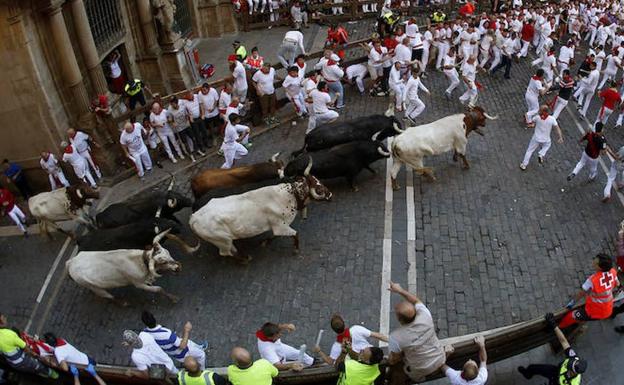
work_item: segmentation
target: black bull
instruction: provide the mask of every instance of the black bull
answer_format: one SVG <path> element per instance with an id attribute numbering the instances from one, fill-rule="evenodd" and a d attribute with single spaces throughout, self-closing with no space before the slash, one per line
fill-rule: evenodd
<path id="1" fill-rule="evenodd" d="M 112 228 L 140 221 L 146 219 L 154 218 L 160 207 L 161 210 L 160 217 L 168 219 L 179 223 L 174 214 L 183 208 L 192 206 L 192 201 L 183 195 L 173 191 L 160 192 L 150 193 L 126 202 L 118 203 L 110 205 L 104 210 L 96 215 L 96 223 L 99 228 Z"/>
<path id="2" fill-rule="evenodd" d="M 355 183 L 355 179 L 360 172 L 365 168 L 374 173 L 375 171 L 370 168 L 370 164 L 380 159 L 389 157 L 390 154 L 384 144 L 379 141 L 363 140 L 343 144 L 327 149 L 300 155 L 295 159 L 288 163 L 285 169 L 285 175 L 290 177 L 293 176 L 302 175 L 311 157 L 313 164 L 310 173 L 320 179 L 325 179 L 341 177 L 345 177 L 353 189 L 357 190 Z"/>
<path id="3" fill-rule="evenodd" d="M 305 151 L 311 152 L 329 148 L 341 144 L 361 140 L 377 140 L 381 141 L 388 137 L 396 135 L 402 132 L 402 125 L 400 121 L 393 116 L 387 116 L 378 114 L 358 118 L 348 121 L 335 122 L 320 126 L 316 128 L 306 135 L 304 145 L 301 149 L 292 153 L 292 157 L 297 157 Z"/>

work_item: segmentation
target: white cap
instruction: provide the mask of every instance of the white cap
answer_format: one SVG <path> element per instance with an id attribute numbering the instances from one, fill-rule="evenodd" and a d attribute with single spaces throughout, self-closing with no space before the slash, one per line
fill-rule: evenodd
<path id="1" fill-rule="evenodd" d="M 330 59 L 336 62 L 340 61 L 340 57 L 336 54 L 332 54 L 330 58 L 332 58 Z"/>

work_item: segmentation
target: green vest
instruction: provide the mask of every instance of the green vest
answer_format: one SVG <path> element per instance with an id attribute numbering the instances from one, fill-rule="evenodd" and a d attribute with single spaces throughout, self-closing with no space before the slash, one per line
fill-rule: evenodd
<path id="1" fill-rule="evenodd" d="M 434 12 L 432 16 L 432 21 L 437 23 L 442 22 L 444 21 L 446 16 L 444 13 L 440 12 Z"/>
<path id="2" fill-rule="evenodd" d="M 345 369 L 341 374 L 337 385 L 372 385 L 375 380 L 380 374 L 378 364 L 370 365 L 362 363 L 352 359 L 344 361 Z"/>
<path id="3" fill-rule="evenodd" d="M 560 367 L 559 384 L 560 385 L 580 385 L 581 383 L 581 375 L 577 373 L 576 377 L 572 378 L 573 379 L 567 380 L 565 375 L 567 372 L 568 362 L 571 360 L 568 358 L 563 361 L 563 362 Z"/>
<path id="4" fill-rule="evenodd" d="M 214 385 L 213 377 L 214 373 L 205 369 L 198 377 L 193 377 L 189 376 L 187 370 L 181 370 L 178 374 L 178 381 L 180 385 Z"/>
<path id="5" fill-rule="evenodd" d="M 247 56 L 247 52 L 245 47 L 241 45 L 236 50 L 235 54 L 242 60 L 244 60 Z"/>
<path id="6" fill-rule="evenodd" d="M 141 91 L 142 87 L 142 83 L 139 79 L 135 79 L 134 82 L 135 82 L 135 86 L 131 88 L 129 83 L 126 83 L 124 90 L 129 96 L 133 96 L 137 94 Z"/>

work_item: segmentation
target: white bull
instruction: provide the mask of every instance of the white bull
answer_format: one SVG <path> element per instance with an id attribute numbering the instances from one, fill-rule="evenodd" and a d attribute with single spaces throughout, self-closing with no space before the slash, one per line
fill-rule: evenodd
<path id="1" fill-rule="evenodd" d="M 453 160 L 462 159 L 464 169 L 470 168 L 465 155 L 468 135 L 473 131 L 483 135 L 479 128 L 485 126 L 486 119 L 498 119 L 485 113 L 481 107 L 473 107 L 464 114 L 454 114 L 427 124 L 407 128 L 404 132 L 395 137 L 390 146 L 393 160 L 391 175 L 392 183 L 394 190 L 399 188 L 396 178 L 401 166 L 405 163 L 418 173 L 424 175 L 434 182 L 435 178 L 432 168 L 424 167 L 423 162 L 424 157 L 439 154 L 454 150 Z"/>
<path id="2" fill-rule="evenodd" d="M 59 189 L 49 192 L 44 192 L 31 197 L 28 201 L 29 210 L 32 216 L 35 217 L 39 225 L 41 233 L 48 235 L 48 226 L 55 228 L 61 232 L 66 233 L 54 223 L 56 222 L 70 220 L 75 220 L 88 226 L 93 228 L 93 222 L 87 213 L 86 209 L 89 204 L 88 199 L 99 199 L 99 192 L 91 188 L 84 185 L 77 185 Z"/>
<path id="3" fill-rule="evenodd" d="M 117 288 L 132 285 L 140 289 L 155 293 L 161 293 L 176 303 L 178 298 L 168 293 L 161 287 L 151 285 L 160 276 L 159 272 L 180 272 L 181 264 L 173 259 L 168 251 L 161 246 L 159 242 L 170 230 L 166 230 L 154 238 L 152 248 L 148 250 L 132 250 L 126 249 L 107 251 L 81 251 L 73 258 L 66 262 L 66 267 L 71 278 L 78 284 L 90 290 L 100 297 L 114 299 L 107 289 Z"/>
<path id="4" fill-rule="evenodd" d="M 238 195 L 212 199 L 203 207 L 191 215 L 189 224 L 193 232 L 200 238 L 213 244 L 219 248 L 219 254 L 223 256 L 231 256 L 243 262 L 247 262 L 252 258 L 239 256 L 236 248 L 233 244 L 233 240 L 249 238 L 271 230 L 275 236 L 289 236 L 293 237 L 295 249 L 299 250 L 299 241 L 297 231 L 290 227 L 296 216 L 298 210 L 302 210 L 307 204 L 310 198 L 317 200 L 330 200 L 332 195 L 330 191 L 315 178 L 309 174 L 312 165 L 311 160 L 302 177 L 297 178 L 295 182 L 264 187 Z"/>

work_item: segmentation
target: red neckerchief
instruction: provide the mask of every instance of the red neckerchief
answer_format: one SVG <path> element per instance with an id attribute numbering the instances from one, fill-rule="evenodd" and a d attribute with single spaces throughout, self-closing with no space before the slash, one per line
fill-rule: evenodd
<path id="1" fill-rule="evenodd" d="M 331 66 L 336 64 L 338 62 L 332 61 L 334 60 L 329 59 L 327 63 L 328 66 Z"/>
<path id="2" fill-rule="evenodd" d="M 262 330 L 258 330 L 256 333 L 256 337 L 260 340 L 264 342 L 271 342 L 273 343 L 274 341 L 265 336 L 265 335 Z"/>
<path id="3" fill-rule="evenodd" d="M 64 153 L 69 154 L 73 153 L 73 149 L 72 145 L 68 145 L 64 150 Z"/>
<path id="4" fill-rule="evenodd" d="M 73 139 L 76 135 L 76 132 L 75 132 L 72 134 L 68 136 Z"/>
<path id="5" fill-rule="evenodd" d="M 43 159 L 47 162 L 50 157 L 50 153 L 49 152 L 47 157 L 43 157 L 42 159 Z"/>
<path id="6" fill-rule="evenodd" d="M 551 51 L 547 53 L 547 56 L 552 56 L 555 54 L 553 53 L 555 52 Z"/>
<path id="7" fill-rule="evenodd" d="M 304 68 L 305 64 L 305 63 L 304 61 L 303 65 L 302 65 L 298 63 L 296 63 L 299 68 Z"/>
<path id="8" fill-rule="evenodd" d="M 540 80 L 540 82 L 542 78 L 536 75 L 535 75 L 531 78 L 534 80 Z"/>
<path id="9" fill-rule="evenodd" d="M 56 347 L 60 347 L 66 345 L 67 343 L 64 339 L 58 338 L 56 340 Z"/>
<path id="10" fill-rule="evenodd" d="M 380 54 L 384 53 L 383 52 L 382 48 L 381 47 L 381 46 L 378 48 L 373 47 L 377 53 L 378 52 Z"/>
<path id="11" fill-rule="evenodd" d="M 229 102 L 231 103 L 227 106 L 230 107 L 236 107 L 239 105 L 234 103 L 235 102 Z"/>
<path id="12" fill-rule="evenodd" d="M 542 120 L 546 120 L 548 118 L 549 114 L 548 112 L 543 112 L 545 113 L 540 113 L 540 115 L 539 115 Z"/>
<path id="13" fill-rule="evenodd" d="M 348 329 L 345 325 L 345 328 L 343 332 L 338 334 L 336 338 L 337 343 L 341 343 L 345 340 L 349 340 L 351 339 L 350 334 L 349 327 Z"/>

